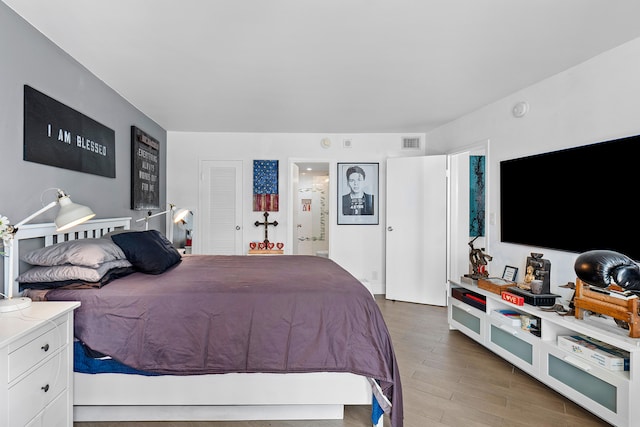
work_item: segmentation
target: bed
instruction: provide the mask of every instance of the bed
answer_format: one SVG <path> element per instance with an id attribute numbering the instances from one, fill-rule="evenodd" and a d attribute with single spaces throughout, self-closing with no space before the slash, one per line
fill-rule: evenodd
<path id="1" fill-rule="evenodd" d="M 130 228 L 130 217 L 88 221 L 65 234 L 56 234 L 54 224 L 25 225 L 17 232 L 14 249 L 23 260 L 13 268 L 20 272 L 21 286 L 14 290 L 40 300 L 78 300 L 82 304 L 75 314 L 74 334 L 77 341 L 93 352 L 128 369 L 100 373 L 74 372 L 74 421 L 341 419 L 345 405 L 372 405 L 372 417 L 362 423 L 381 426 L 385 417 L 393 427 L 402 427 L 402 392 L 397 364 L 388 331 L 371 293 L 356 279 L 328 258 L 305 256 L 242 256 L 178 255 L 178 261 L 164 262 L 164 250 L 173 259 L 175 250 L 157 231 L 121 233 Z M 98 281 L 83 279 L 79 285 L 50 276 L 49 258 L 40 255 L 56 253 L 56 268 L 68 269 L 67 257 L 85 243 L 92 245 L 106 241 L 118 244 L 130 265 L 110 268 Z M 160 245 L 163 256 L 148 256 L 146 238 Z M 48 272 L 44 286 L 33 286 L 41 270 Z"/>

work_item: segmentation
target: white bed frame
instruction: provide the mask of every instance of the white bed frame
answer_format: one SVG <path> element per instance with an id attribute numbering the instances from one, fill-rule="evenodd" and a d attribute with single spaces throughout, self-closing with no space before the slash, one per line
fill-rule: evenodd
<path id="1" fill-rule="evenodd" d="M 117 374 L 89 374 L 74 373 L 74 421 L 135 421 L 186 420 L 190 421 L 219 420 L 267 420 L 342 419 L 344 415 L 344 405 L 372 405 L 371 385 L 367 378 L 350 373 L 269 374 L 265 373 L 247 374 L 241 373 L 187 376 L 148 376 Z M 67 233 L 56 233 L 54 223 L 24 225 L 18 230 L 14 244 L 14 252 L 20 256 L 20 240 L 40 238 L 38 246 L 46 246 L 63 241 L 87 238 L 97 238 L 116 229 L 130 229 L 130 217 L 92 220 L 73 228 Z M 14 256 L 14 271 L 19 272 L 19 256 Z M 18 284 L 14 280 L 14 295 L 19 295 Z M 383 416 L 375 427 L 383 427 Z M 362 426 L 371 425 L 370 420 L 363 420 Z M 5 258 L 5 273 L 8 266 Z"/>

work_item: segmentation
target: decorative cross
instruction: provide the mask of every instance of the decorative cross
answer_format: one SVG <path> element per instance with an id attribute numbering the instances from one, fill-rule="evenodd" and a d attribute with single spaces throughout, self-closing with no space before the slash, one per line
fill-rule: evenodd
<path id="1" fill-rule="evenodd" d="M 268 212 L 264 212 L 263 217 L 264 215 L 264 220 L 263 222 L 257 221 L 255 222 L 255 226 L 257 227 L 261 225 L 265 227 L 265 237 L 264 242 L 267 246 L 269 242 L 268 237 L 268 227 L 269 225 L 273 225 L 274 227 L 278 225 L 278 221 L 269 222 L 268 219 L 269 214 Z"/>

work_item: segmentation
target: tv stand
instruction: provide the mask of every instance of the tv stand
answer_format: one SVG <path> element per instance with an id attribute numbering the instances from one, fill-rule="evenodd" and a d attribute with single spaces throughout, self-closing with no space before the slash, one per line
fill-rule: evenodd
<path id="1" fill-rule="evenodd" d="M 539 307 L 526 304 L 518 306 L 502 299 L 500 295 L 478 287 L 475 281 L 462 278 L 458 281 L 450 281 L 448 292 L 448 320 L 450 329 L 459 331 L 492 351 L 510 363 L 609 423 L 621 427 L 637 425 L 640 415 L 640 340 L 629 336 L 629 331 L 618 326 L 612 318 L 600 316 L 585 308 L 581 313 L 583 320 L 570 315 L 562 316 L 552 311 L 545 311 Z M 583 335 L 605 342 L 629 353 L 629 371 L 612 371 L 558 346 L 558 336 Z M 522 329 L 515 321 L 498 316 L 497 311 L 508 309 L 533 318 L 538 327 L 535 333 Z"/>

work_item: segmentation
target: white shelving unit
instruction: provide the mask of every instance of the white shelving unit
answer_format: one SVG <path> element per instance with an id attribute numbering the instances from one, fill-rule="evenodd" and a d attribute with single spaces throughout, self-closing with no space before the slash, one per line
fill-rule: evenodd
<path id="1" fill-rule="evenodd" d="M 613 319 L 587 315 L 582 321 L 571 316 L 561 316 L 554 312 L 543 311 L 538 307 L 527 304 L 521 307 L 503 300 L 500 295 L 478 288 L 475 283 L 461 282 L 450 281 L 448 293 L 448 317 L 449 327 L 460 331 L 527 373 L 611 424 L 622 427 L 634 425 L 640 418 L 640 345 L 640 339 L 630 338 L 626 330 L 616 325 Z M 630 352 L 630 371 L 611 371 L 558 347 L 556 338 L 561 335 L 586 335 Z M 491 315 L 492 310 L 510 309 L 539 319 L 540 337 Z M 486 307 L 484 311 L 452 296 L 452 292 L 459 292 L 460 288 L 486 298 Z"/>

